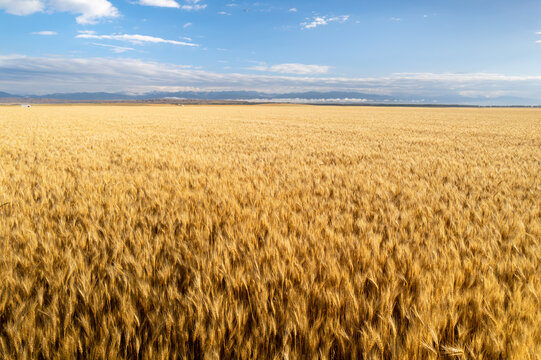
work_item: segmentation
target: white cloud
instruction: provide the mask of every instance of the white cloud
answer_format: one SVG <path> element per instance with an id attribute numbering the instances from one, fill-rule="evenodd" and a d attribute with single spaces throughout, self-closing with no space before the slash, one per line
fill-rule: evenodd
<path id="1" fill-rule="evenodd" d="M 183 28 L 187 28 L 192 26 L 194 24 L 190 22 L 187 23 L 186 22 L 183 26 Z"/>
<path id="2" fill-rule="evenodd" d="M 146 6 L 166 7 L 169 8 L 180 8 L 180 6 L 176 1 L 172 0 L 138 0 L 138 4 Z"/>
<path id="3" fill-rule="evenodd" d="M 310 65 L 294 63 L 287 63 L 285 64 L 280 64 L 271 66 L 263 65 L 256 66 L 249 68 L 252 70 L 269 72 L 285 74 L 301 74 L 305 75 L 310 74 L 323 74 L 328 73 L 330 66 L 314 65 Z"/>
<path id="4" fill-rule="evenodd" d="M 333 22 L 342 23 L 343 23 L 349 20 L 350 15 L 343 15 L 341 16 L 330 17 L 326 16 L 317 16 L 312 18 L 307 21 L 300 24 L 302 28 L 307 29 L 312 29 L 322 25 L 326 25 Z"/>
<path id="5" fill-rule="evenodd" d="M 47 12 L 68 12 L 81 15 L 75 19 L 80 24 L 94 24 L 104 18 L 114 18 L 119 16 L 118 10 L 107 0 L 0 0 L 0 8 L 11 14 L 18 15 L 29 15 L 38 12 L 46 11 Z"/>
<path id="6" fill-rule="evenodd" d="M 230 16 L 233 14 L 224 11 L 220 11 L 221 12 L 217 12 L 219 13 L 217 14 Z"/>
<path id="7" fill-rule="evenodd" d="M 301 27 L 302 25 L 305 29 L 309 29 L 314 28 L 320 25 L 325 25 L 329 22 L 323 17 L 315 17 L 312 21 L 308 22 L 301 23 Z"/>
<path id="8" fill-rule="evenodd" d="M 134 44 L 153 43 L 164 43 L 176 45 L 186 46 L 190 46 L 194 47 L 199 45 L 192 43 L 173 40 L 169 40 L 157 37 L 145 35 L 133 34 L 127 34 L 105 35 L 98 35 L 94 33 L 81 33 L 75 37 L 77 38 L 88 39 L 93 39 L 123 41 L 130 42 Z"/>
<path id="9" fill-rule="evenodd" d="M 4 10 L 10 14 L 22 16 L 31 14 L 45 10 L 44 9 L 44 5 L 43 0 L 0 0 L 0 9 Z"/>
<path id="10" fill-rule="evenodd" d="M 57 34 L 57 32 L 53 31 L 41 31 L 37 32 L 32 32 L 33 35 L 50 36 L 58 35 Z"/>
<path id="11" fill-rule="evenodd" d="M 49 6 L 52 10 L 64 12 L 69 12 L 81 15 L 76 18 L 76 21 L 80 24 L 94 24 L 103 18 L 112 18 L 120 16 L 118 11 L 108 0 L 49 0 Z"/>
<path id="12" fill-rule="evenodd" d="M 292 8 L 287 11 L 291 12 L 297 12 L 297 8 Z"/>
<path id="13" fill-rule="evenodd" d="M 397 17 L 393 17 L 389 20 L 399 22 L 403 19 Z"/>

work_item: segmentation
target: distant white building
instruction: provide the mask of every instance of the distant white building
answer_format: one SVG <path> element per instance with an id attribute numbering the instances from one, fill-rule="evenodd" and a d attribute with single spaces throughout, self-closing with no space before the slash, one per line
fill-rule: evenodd
<path id="1" fill-rule="evenodd" d="M 24 108 L 29 108 L 32 106 L 29 104 L 22 104 L 21 107 Z"/>

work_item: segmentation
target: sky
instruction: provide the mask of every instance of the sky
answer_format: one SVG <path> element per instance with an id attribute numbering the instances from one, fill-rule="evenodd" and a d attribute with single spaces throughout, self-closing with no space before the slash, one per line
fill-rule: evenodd
<path id="1" fill-rule="evenodd" d="M 152 91 L 215 90 L 251 90 L 267 92 L 332 91 L 352 91 L 373 94 L 421 97 L 450 95 L 492 98 L 507 96 L 541 100 L 541 0 L 525 0 L 282 0 L 269 1 L 213 0 L 0 0 L 0 91 L 17 94 L 42 94 L 64 92 L 110 92 L 143 93 Z"/>

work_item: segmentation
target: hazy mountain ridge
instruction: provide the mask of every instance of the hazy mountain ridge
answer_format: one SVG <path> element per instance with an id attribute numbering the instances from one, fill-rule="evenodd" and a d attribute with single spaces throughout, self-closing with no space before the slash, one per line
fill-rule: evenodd
<path id="1" fill-rule="evenodd" d="M 187 99 L 188 100 L 216 101 L 227 100 L 239 101 L 276 102 L 282 100 L 286 102 L 331 103 L 346 103 L 353 104 L 357 103 L 390 104 L 408 104 L 431 105 L 443 104 L 495 106 L 507 105 L 532 106 L 541 104 L 541 101 L 525 98 L 504 96 L 492 98 L 479 97 L 451 96 L 417 97 L 397 95 L 393 96 L 341 91 L 317 92 L 318 91 L 282 93 L 268 93 L 253 91 L 207 91 L 153 92 L 137 94 L 98 92 L 59 93 L 41 95 L 18 95 L 0 91 L 0 98 L 16 101 L 49 100 L 62 101 L 138 101 L 166 99 L 170 101 Z"/>

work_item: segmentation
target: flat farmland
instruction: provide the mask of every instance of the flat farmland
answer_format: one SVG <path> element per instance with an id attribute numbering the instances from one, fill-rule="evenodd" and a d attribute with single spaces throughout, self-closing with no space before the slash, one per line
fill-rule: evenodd
<path id="1" fill-rule="evenodd" d="M 256 106 L 72 106 L 0 107 L 0 358 L 170 359 L 541 359 L 541 109 L 473 109 L 338 107 L 260 105 Z"/>

